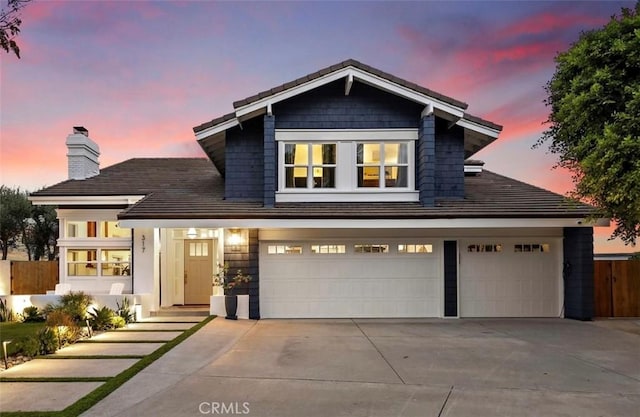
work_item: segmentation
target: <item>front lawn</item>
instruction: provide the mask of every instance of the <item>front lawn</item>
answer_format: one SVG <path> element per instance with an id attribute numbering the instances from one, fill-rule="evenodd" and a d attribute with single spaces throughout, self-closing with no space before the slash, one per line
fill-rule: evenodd
<path id="1" fill-rule="evenodd" d="M 0 342 L 8 340 L 14 341 L 6 346 L 8 355 L 14 355 L 16 352 L 16 345 L 15 341 L 24 337 L 32 336 L 36 337 L 39 330 L 46 326 L 44 322 L 23 323 L 19 322 L 0 322 Z"/>

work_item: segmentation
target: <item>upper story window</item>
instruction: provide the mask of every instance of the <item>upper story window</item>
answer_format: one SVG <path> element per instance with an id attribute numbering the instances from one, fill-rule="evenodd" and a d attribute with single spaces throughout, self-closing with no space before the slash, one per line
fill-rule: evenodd
<path id="1" fill-rule="evenodd" d="M 131 229 L 127 228 L 120 228 L 116 221 L 66 221 L 67 229 L 66 238 L 131 238 Z"/>
<path id="2" fill-rule="evenodd" d="M 285 188 L 335 188 L 336 184 L 336 144 L 332 143 L 321 143 L 317 144 L 305 143 L 286 143 L 284 146 Z"/>
<path id="3" fill-rule="evenodd" d="M 345 130 L 330 129 L 320 130 L 308 130 L 289 129 L 276 131 L 276 140 L 278 144 L 278 183 L 276 197 L 277 202 L 334 201 L 418 201 L 418 192 L 415 186 L 415 143 L 418 138 L 418 129 L 367 129 Z"/>
<path id="4" fill-rule="evenodd" d="M 386 188 L 401 187 L 406 188 L 408 185 L 408 149 L 409 145 L 406 143 L 358 143 L 356 152 L 357 180 L 357 187 L 363 187 Z"/>

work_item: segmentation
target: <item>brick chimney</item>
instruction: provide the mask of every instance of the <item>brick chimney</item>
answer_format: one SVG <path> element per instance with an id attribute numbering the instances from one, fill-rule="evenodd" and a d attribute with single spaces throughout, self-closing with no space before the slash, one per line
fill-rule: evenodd
<path id="1" fill-rule="evenodd" d="M 99 157 L 100 153 L 98 145 L 88 137 L 88 130 L 81 126 L 73 127 L 73 133 L 69 135 L 66 140 L 68 163 L 68 173 L 69 179 L 82 180 L 98 175 L 100 171 L 99 166 Z"/>

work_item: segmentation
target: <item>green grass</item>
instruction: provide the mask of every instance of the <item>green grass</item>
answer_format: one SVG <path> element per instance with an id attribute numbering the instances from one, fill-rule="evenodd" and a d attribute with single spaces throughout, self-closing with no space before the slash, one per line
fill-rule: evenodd
<path id="1" fill-rule="evenodd" d="M 87 395 L 65 409 L 61 411 L 49 412 L 3 412 L 2 417 L 75 417 L 81 414 L 93 406 L 118 388 L 138 373 L 154 362 L 166 353 L 185 340 L 217 316 L 210 316 L 193 327 L 185 331 L 174 339 L 168 342 L 130 367 L 114 377 L 109 378 L 106 382 Z M 71 381 L 77 378 L 70 378 Z"/>
<path id="2" fill-rule="evenodd" d="M 15 342 L 22 337 L 32 336 L 36 336 L 39 331 L 46 326 L 44 322 L 25 323 L 17 322 L 0 322 L 0 342 L 10 340 L 14 342 L 7 344 L 7 355 L 15 355 L 17 346 Z"/>

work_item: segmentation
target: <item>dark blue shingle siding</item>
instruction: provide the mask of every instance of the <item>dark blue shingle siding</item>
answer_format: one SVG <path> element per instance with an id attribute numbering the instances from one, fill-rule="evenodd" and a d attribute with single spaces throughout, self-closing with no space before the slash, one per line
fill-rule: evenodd
<path id="1" fill-rule="evenodd" d="M 448 127 L 448 121 L 439 118 L 436 123 L 435 133 L 436 137 L 435 144 L 435 194 L 436 198 L 464 198 L 464 129 L 458 126 Z"/>
<path id="2" fill-rule="evenodd" d="M 419 192 L 419 201 L 424 206 L 433 206 L 435 201 L 435 128 L 435 116 L 432 114 L 422 118 L 419 125 L 418 140 L 416 144 L 416 187 Z"/>
<path id="3" fill-rule="evenodd" d="M 344 92 L 345 84 L 344 80 L 339 80 L 279 103 L 273 106 L 277 129 L 372 129 L 395 128 L 417 128 L 423 106 L 406 100 L 359 82 L 354 82 L 349 95 L 345 96 Z"/>
<path id="4" fill-rule="evenodd" d="M 236 127 L 231 129 L 227 132 L 225 155 L 226 174 L 225 178 L 225 198 L 231 200 L 262 200 L 264 196 L 264 151 L 263 138 L 264 132 L 262 118 L 257 118 L 243 123 L 243 128 Z"/>
<path id="5" fill-rule="evenodd" d="M 275 203 L 275 193 L 277 186 L 277 149 L 275 139 L 275 120 L 274 116 L 264 115 L 264 143 L 263 147 L 264 151 L 264 181 L 264 187 L 263 202 L 265 207 L 274 207 Z"/>

